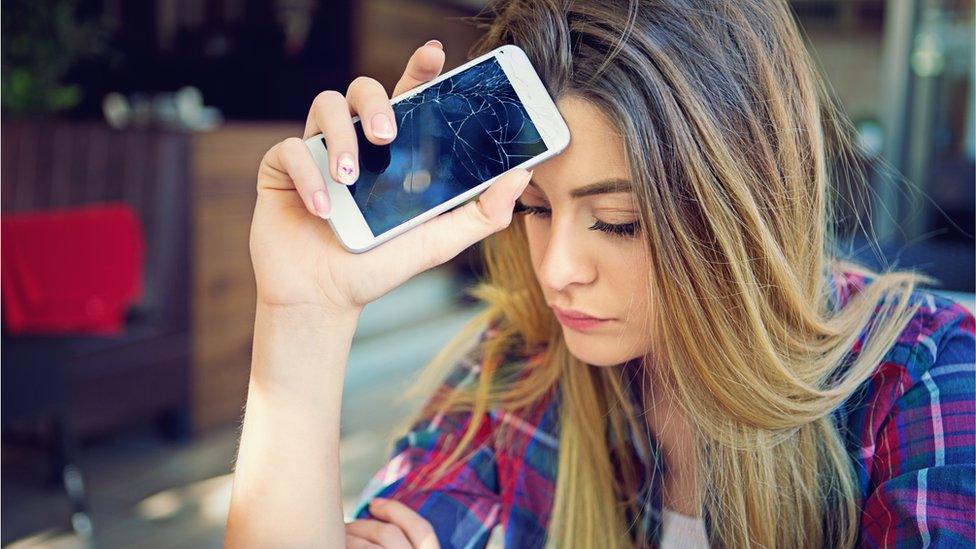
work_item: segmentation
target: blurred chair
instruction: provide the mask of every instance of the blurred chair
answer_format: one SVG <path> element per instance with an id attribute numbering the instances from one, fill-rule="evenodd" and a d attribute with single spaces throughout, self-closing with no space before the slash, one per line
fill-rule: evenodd
<path id="1" fill-rule="evenodd" d="M 49 210 L 118 201 L 129 205 L 141 224 L 145 239 L 140 296 L 128 310 L 118 334 L 21 335 L 4 328 L 2 361 L 3 385 L 3 428 L 7 435 L 13 422 L 45 416 L 52 419 L 53 467 L 79 507 L 83 499 L 83 482 L 69 462 L 77 437 L 150 420 L 156 420 L 166 435 L 180 439 L 190 433 L 190 390 L 189 227 L 188 151 L 186 135 L 177 132 L 112 130 L 99 123 L 4 121 L 2 128 L 2 213 Z"/>
<path id="2" fill-rule="evenodd" d="M 3 215 L 0 223 L 5 240 L 2 249 L 2 290 L 3 297 L 2 422 L 4 427 L 15 427 L 27 421 L 45 421 L 51 424 L 52 476 L 64 486 L 72 505 L 71 525 L 83 537 L 90 537 L 92 529 L 83 477 L 75 461 L 75 438 L 69 403 L 70 399 L 68 362 L 75 350 L 87 340 L 110 341 L 125 334 L 126 310 L 140 294 L 143 248 L 142 228 L 134 211 L 124 204 L 108 204 L 103 206 L 90 206 Z"/>

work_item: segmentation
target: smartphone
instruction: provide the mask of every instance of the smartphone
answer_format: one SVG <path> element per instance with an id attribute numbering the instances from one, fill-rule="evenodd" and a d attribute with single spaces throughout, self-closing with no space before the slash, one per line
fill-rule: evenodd
<path id="1" fill-rule="evenodd" d="M 475 198 L 495 181 L 500 174 L 517 167 L 529 168 L 561 152 L 568 146 L 570 138 L 568 126 L 523 50 L 513 45 L 504 45 L 390 100 L 398 128 L 395 139 L 387 145 L 374 145 L 366 139 L 358 115 L 352 119 L 358 138 L 359 177 L 353 185 L 345 185 L 331 179 L 324 138 L 320 133 L 305 141 L 324 177 L 332 207 L 328 221 L 344 247 L 354 253 L 364 252 L 438 215 Z"/>

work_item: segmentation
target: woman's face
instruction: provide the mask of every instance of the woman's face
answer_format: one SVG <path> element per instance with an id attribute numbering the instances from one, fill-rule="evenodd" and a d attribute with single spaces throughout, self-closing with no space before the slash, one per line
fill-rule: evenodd
<path id="1" fill-rule="evenodd" d="M 633 200 L 626 188 L 629 179 L 622 138 L 593 105 L 577 97 L 567 96 L 556 102 L 571 131 L 571 143 L 563 153 L 537 166 L 531 182 L 518 201 L 526 208 L 525 225 L 534 271 L 549 306 L 607 320 L 587 326 L 578 326 L 558 316 L 568 348 L 577 359 L 595 366 L 613 366 L 648 353 L 651 329 L 649 322 L 649 267 L 642 231 L 638 226 L 633 235 L 629 234 L 638 218 Z M 619 235 L 601 229 L 615 229 Z"/>

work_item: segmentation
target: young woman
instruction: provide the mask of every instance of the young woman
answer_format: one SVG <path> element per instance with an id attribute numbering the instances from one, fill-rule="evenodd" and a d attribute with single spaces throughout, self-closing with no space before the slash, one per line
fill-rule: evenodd
<path id="1" fill-rule="evenodd" d="M 471 56 L 511 42 L 525 49 L 571 127 L 572 143 L 565 152 L 530 171 L 512 170 L 474 201 L 366 253 L 346 254 L 322 218 L 330 211 L 324 183 L 301 140 L 289 139 L 271 149 L 260 166 L 251 244 L 258 294 L 252 371 L 227 532 L 229 546 L 467 547 L 484 545 L 494 525 L 503 524 L 506 547 L 722 546 L 727 547 L 973 546 L 976 422 L 974 399 L 974 317 L 962 306 L 915 287 L 926 278 L 909 272 L 870 272 L 844 260 L 832 248 L 830 215 L 832 167 L 852 165 L 845 127 L 817 75 L 786 5 L 778 0 L 534 1 L 495 2 L 490 23 Z M 344 525 L 340 496 L 339 455 L 340 398 L 349 347 L 362 306 L 488 236 L 483 245 L 489 278 L 474 291 L 488 307 L 435 361 L 452 369 L 367 490 L 356 520 Z M 305 136 L 324 131 L 334 180 L 355 181 L 356 145 L 350 114 L 359 113 L 371 143 L 388 144 L 395 136 L 387 94 L 378 82 L 360 76 L 345 93 L 324 91 L 311 106 Z M 433 40 L 413 53 L 394 95 L 434 78 L 443 69 L 443 45 Z"/>

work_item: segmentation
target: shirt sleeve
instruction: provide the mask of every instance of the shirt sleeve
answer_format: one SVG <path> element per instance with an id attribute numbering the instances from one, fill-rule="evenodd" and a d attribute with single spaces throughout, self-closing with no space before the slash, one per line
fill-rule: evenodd
<path id="1" fill-rule="evenodd" d="M 915 352 L 936 355 L 928 369 L 897 399 L 879 433 L 876 460 L 871 472 L 871 487 L 864 503 L 861 521 L 861 547 L 976 547 L 976 527 L 973 522 L 976 497 L 976 368 L 973 315 L 964 311 L 948 326 L 940 326 L 930 335 L 922 335 Z M 940 331 L 943 337 L 932 337 Z"/>
<path id="2" fill-rule="evenodd" d="M 396 441 L 390 460 L 369 481 L 363 491 L 353 513 L 354 518 L 371 518 L 367 505 L 375 497 L 395 499 L 414 509 L 432 525 L 442 547 L 485 547 L 493 529 L 498 523 L 501 509 L 494 448 L 491 442 L 492 425 L 490 415 L 485 413 L 475 436 L 465 449 L 459 460 L 433 486 L 426 483 L 445 458 L 450 456 L 472 421 L 471 413 L 439 413 L 415 423 L 408 432 Z M 478 345 L 461 359 L 435 393 L 440 394 L 476 383 L 480 369 L 480 344 L 485 336 L 483 332 Z"/>

